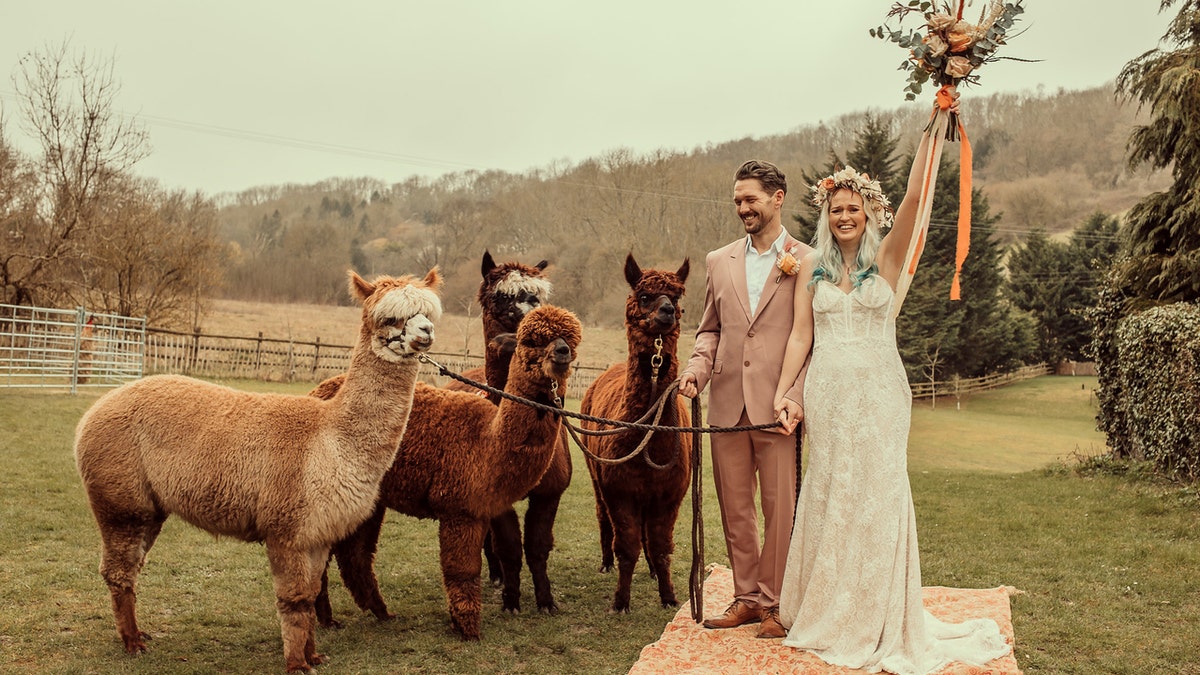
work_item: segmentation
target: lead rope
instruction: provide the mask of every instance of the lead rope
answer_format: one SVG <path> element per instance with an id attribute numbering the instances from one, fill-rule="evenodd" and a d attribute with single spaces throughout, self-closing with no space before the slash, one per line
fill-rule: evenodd
<path id="1" fill-rule="evenodd" d="M 703 596 L 705 577 L 705 551 L 704 528 L 702 509 L 702 434 L 692 434 L 692 559 L 689 577 L 689 598 L 692 618 L 697 623 L 703 622 Z M 699 395 L 692 399 L 692 423 L 698 427 L 701 422 L 701 407 Z"/>

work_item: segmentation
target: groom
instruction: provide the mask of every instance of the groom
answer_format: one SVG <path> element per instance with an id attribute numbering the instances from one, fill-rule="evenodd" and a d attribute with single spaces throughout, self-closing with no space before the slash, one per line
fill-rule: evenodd
<path id="1" fill-rule="evenodd" d="M 709 424 L 713 426 L 746 426 L 774 423 L 773 401 L 793 317 L 793 297 L 797 278 L 784 272 L 778 260 L 786 252 L 798 261 L 812 249 L 789 235 L 781 224 L 781 211 L 787 188 L 785 176 L 771 163 L 751 159 L 735 173 L 734 203 L 747 235 L 707 255 L 705 304 L 692 355 L 680 378 L 679 393 L 692 399 L 710 383 Z M 796 501 L 796 436 L 775 429 L 710 435 L 714 477 L 728 554 L 734 580 L 734 601 L 721 616 L 703 621 L 706 628 L 729 628 L 761 621 L 757 637 L 778 639 L 787 635 L 777 614 Z M 786 396 L 794 403 L 788 417 L 801 409 L 803 371 Z M 761 547 L 755 498 L 760 484 L 765 530 Z"/>

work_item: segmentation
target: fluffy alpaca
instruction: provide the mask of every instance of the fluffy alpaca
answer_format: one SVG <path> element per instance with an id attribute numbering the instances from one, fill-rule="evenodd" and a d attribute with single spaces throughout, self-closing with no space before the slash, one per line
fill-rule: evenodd
<path id="1" fill-rule="evenodd" d="M 117 629 L 130 654 L 146 650 L 135 616 L 135 581 L 166 518 L 172 513 L 213 534 L 264 543 L 273 578 L 287 671 L 307 671 L 324 660 L 314 646 L 314 605 L 330 547 L 358 527 L 375 508 L 381 479 L 393 460 L 408 422 L 419 365 L 416 355 L 429 349 L 442 306 L 436 292 L 442 280 L 435 267 L 424 279 L 379 277 L 370 283 L 350 272 L 350 291 L 363 305 L 361 331 L 343 388 L 331 399 L 242 392 L 182 376 L 151 376 L 115 389 L 97 401 L 82 417 L 75 436 L 75 458 L 104 544 L 100 572 L 110 590 Z"/>
<path id="2" fill-rule="evenodd" d="M 549 466 L 560 431 L 559 417 L 506 399 L 497 406 L 470 392 L 454 392 L 418 383 L 408 430 L 390 469 L 383 478 L 377 508 L 356 532 L 332 548 L 345 584 L 360 608 L 372 611 L 380 620 L 392 617 L 379 591 L 373 563 L 386 508 L 409 515 L 439 520 L 440 561 L 452 624 L 465 640 L 480 639 L 481 593 L 480 589 L 481 559 L 480 552 L 489 520 L 508 509 L 535 485 Z M 518 327 L 516 350 L 511 360 L 506 392 L 550 405 L 556 392 L 564 392 L 582 332 L 578 319 L 565 309 L 544 305 L 530 312 Z M 326 595 L 316 604 L 321 621 L 329 623 L 332 619 Z M 311 392 L 315 396 L 326 396 L 337 389 L 336 377 Z"/>
<path id="3" fill-rule="evenodd" d="M 611 571 L 615 553 L 620 577 L 611 610 L 628 613 L 633 569 L 643 546 L 652 575 L 657 579 L 662 606 L 677 605 L 670 569 L 675 521 L 691 479 L 690 434 L 656 433 L 643 452 L 657 465 L 670 464 L 666 469 L 655 469 L 640 457 L 620 464 L 608 465 L 587 459 L 595 494 L 602 553 L 602 572 Z M 645 414 L 677 377 L 678 363 L 676 352 L 682 309 L 679 305 L 690 266 L 687 258 L 675 273 L 651 269 L 642 271 L 630 253 L 625 264 L 625 277 L 632 290 L 626 303 L 626 329 L 629 346 L 628 362 L 610 367 L 588 388 L 581 402 L 581 412 L 609 419 L 635 421 Z M 589 437 L 588 448 L 595 455 L 606 458 L 624 457 L 637 447 L 645 432 L 631 431 L 611 436 Z M 665 406 L 660 425 L 690 426 L 690 414 L 680 397 Z M 583 427 L 596 430 L 600 425 L 585 421 Z"/>
<path id="4" fill-rule="evenodd" d="M 489 251 L 484 252 L 481 267 L 482 280 L 476 297 L 481 307 L 485 339 L 488 344 L 483 368 L 466 371 L 463 376 L 478 380 L 482 375 L 488 385 L 504 390 L 508 375 L 510 353 L 497 339 L 504 334 L 514 332 L 522 317 L 535 307 L 547 303 L 552 285 L 541 275 L 548 262 L 542 261 L 533 267 L 510 261 L 497 266 Z M 524 557 L 529 566 L 538 611 L 554 614 L 558 611 L 547 571 L 549 554 L 554 544 L 553 528 L 561 498 L 571 481 L 572 471 L 568 437 L 564 428 L 556 445 L 551 465 L 538 483 L 528 493 L 528 506 L 525 518 Z M 511 506 L 491 521 L 484 548 L 491 580 L 502 585 L 502 606 L 505 612 L 516 613 L 520 611 L 520 573 L 522 562 L 522 533 L 517 513 Z M 445 388 L 460 391 L 479 391 L 467 385 L 452 380 Z M 500 397 L 489 395 L 490 400 L 497 403 Z"/>

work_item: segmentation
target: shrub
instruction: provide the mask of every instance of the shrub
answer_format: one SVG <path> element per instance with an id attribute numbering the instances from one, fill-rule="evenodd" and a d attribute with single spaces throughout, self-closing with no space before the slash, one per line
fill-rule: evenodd
<path id="1" fill-rule="evenodd" d="M 1200 306 L 1188 302 L 1155 307 L 1132 315 L 1119 322 L 1116 332 L 1117 370 L 1129 456 L 1148 459 L 1170 478 L 1193 480 L 1200 478 L 1200 337 Z"/>

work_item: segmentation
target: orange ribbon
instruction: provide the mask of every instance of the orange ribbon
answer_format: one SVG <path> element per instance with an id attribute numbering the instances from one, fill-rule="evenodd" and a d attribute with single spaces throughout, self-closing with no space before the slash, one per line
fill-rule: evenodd
<path id="1" fill-rule="evenodd" d="M 960 276 L 962 266 L 968 254 L 970 239 L 972 187 L 972 152 L 965 128 L 959 118 L 957 126 L 961 142 L 960 158 L 959 213 L 957 231 L 955 263 L 955 271 L 949 296 L 953 300 L 961 300 Z M 943 86 L 937 93 L 936 99 L 939 110 L 949 110 L 954 100 L 947 86 Z"/>

